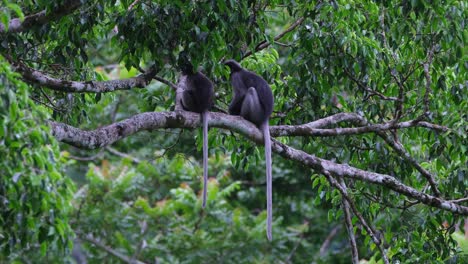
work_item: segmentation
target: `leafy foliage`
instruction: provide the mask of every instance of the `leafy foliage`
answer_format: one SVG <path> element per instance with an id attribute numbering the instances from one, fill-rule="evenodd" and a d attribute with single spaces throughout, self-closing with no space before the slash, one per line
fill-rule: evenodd
<path id="1" fill-rule="evenodd" d="M 227 260 L 233 263 L 248 263 L 261 260 L 271 247 L 264 239 L 266 213 L 262 212 L 256 216 L 252 215 L 234 199 L 240 188 L 240 182 L 233 182 L 226 176 L 217 179 L 211 178 L 209 184 L 209 210 L 202 211 L 199 195 L 194 191 L 200 189 L 200 182 L 192 165 L 179 156 L 170 162 L 159 162 L 155 164 L 141 163 L 135 169 L 129 166 L 128 161 L 115 168 L 110 168 L 108 175 L 96 167 L 90 169 L 87 176 L 90 183 L 86 188 L 81 215 L 86 216 L 80 219 L 79 225 L 83 232 L 91 233 L 98 237 L 106 238 L 106 243 L 130 255 L 140 247 L 144 247 L 142 258 L 147 259 L 156 259 L 162 262 L 216 262 Z M 286 249 L 273 247 L 273 254 L 268 258 L 282 257 L 288 253 Z M 87 248 L 98 261 L 109 257 L 91 248 Z M 277 235 L 286 238 L 289 232 Z M 216 171 L 222 163 L 214 166 Z M 157 195 L 168 192 L 167 196 Z M 251 248 L 258 248 L 254 251 L 247 249 Z M 107 212 L 103 218 L 103 211 Z"/>
<path id="2" fill-rule="evenodd" d="M 217 108 L 226 109 L 231 97 L 228 72 L 221 63 L 223 59 L 236 58 L 246 68 L 262 75 L 272 87 L 276 101 L 270 125 L 300 125 L 341 112 L 357 112 L 371 124 L 420 120 L 448 127 L 446 133 L 419 127 L 384 132 L 425 169 L 435 176 L 442 198 L 458 199 L 467 196 L 468 175 L 468 110 L 466 1 L 396 1 L 278 1 L 218 1 L 80 0 L 81 7 L 73 12 L 33 25 L 26 31 L 16 34 L 0 33 L 0 53 L 11 62 L 0 59 L 0 154 L 3 158 L 0 167 L 4 175 L 0 180 L 0 235 L 1 261 L 19 259 L 23 255 L 61 262 L 72 237 L 69 221 L 79 238 L 90 263 L 115 262 L 119 259 L 86 238 L 90 235 L 99 242 L 131 258 L 152 262 L 155 258 L 162 263 L 198 263 L 202 262 L 265 263 L 275 262 L 308 263 L 349 263 L 350 252 L 343 220 L 342 196 L 324 177 L 298 164 L 274 156 L 274 242 L 265 242 L 264 177 L 263 150 L 229 131 L 210 128 L 210 167 L 209 206 L 204 212 L 199 205 L 201 135 L 199 131 L 165 130 L 141 133 L 117 142 L 112 148 L 90 152 L 61 145 L 62 157 L 47 128 L 47 118 L 88 129 L 104 126 L 142 112 L 172 110 L 175 94 L 171 88 L 156 81 L 141 89 L 102 94 L 69 93 L 51 90 L 33 83 L 25 85 L 11 69 L 10 63 L 16 60 L 55 78 L 81 81 L 131 78 L 153 65 L 157 66 L 158 76 L 173 83 L 177 82 L 180 56 L 185 55 L 216 84 Z M 365 219 L 374 227 L 392 262 L 409 263 L 462 263 L 466 257 L 465 243 L 453 227 L 462 221 L 460 216 L 421 205 L 384 187 L 345 178 L 350 196 Z M 405 184 L 428 193 L 433 191 L 419 171 L 376 133 L 328 137 L 282 137 L 277 140 L 316 156 L 366 170 L 391 175 Z M 0 22 L 4 27 L 14 18 L 21 19 L 44 10 L 50 15 L 69 1 L 22 1 L 4 0 L 0 10 Z M 353 221 L 361 260 L 369 259 L 371 263 L 382 263 L 382 256 L 355 215 Z M 303 17 L 301 25 L 277 40 L 277 35 Z M 74 188 L 69 178 L 78 186 L 73 202 L 75 210 L 69 205 Z M 272 44 L 266 49 L 260 48 L 260 43 Z M 465 256 L 459 251 L 458 244 L 464 247 Z M 63 178 L 63 167 L 69 177 Z"/>
<path id="3" fill-rule="evenodd" d="M 63 161 L 60 157 L 57 143 L 50 134 L 49 128 L 45 122 L 48 115 L 44 108 L 36 105 L 28 96 L 28 86 L 20 80 L 18 74 L 12 72 L 5 62 L 4 58 L 0 56 L 0 96 L 1 100 L 0 115 L 0 124 L 2 128 L 0 132 L 0 155 L 2 159 L 0 166 L 2 173 L 0 180 L 0 200 L 2 205 L 0 209 L 0 245 L 1 253 L 0 260 L 6 260 L 5 257 L 13 258 L 21 256 L 26 252 L 40 251 L 43 257 L 48 250 L 59 250 L 70 249 L 73 236 L 68 221 L 68 215 L 71 210 L 71 200 L 73 192 L 73 187 L 69 178 L 63 177 L 62 165 Z"/>

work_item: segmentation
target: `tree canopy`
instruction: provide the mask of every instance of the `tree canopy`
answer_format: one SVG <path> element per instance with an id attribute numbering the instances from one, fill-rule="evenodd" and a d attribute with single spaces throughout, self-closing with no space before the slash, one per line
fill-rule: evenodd
<path id="1" fill-rule="evenodd" d="M 468 260 L 468 157 L 468 56 L 466 51 L 468 3 L 456 0 L 318 1 L 125 0 L 117 1 L 91 0 L 25 1 L 3 0 L 0 6 L 0 150 L 0 262 L 29 263 L 31 259 L 83 263 L 339 263 L 459 263 Z M 273 241 L 269 242 L 265 236 L 266 217 L 263 136 L 256 126 L 240 117 L 226 114 L 232 95 L 228 69 L 222 61 L 235 58 L 244 67 L 262 76 L 270 84 L 276 101 L 270 123 L 273 157 L 273 192 L 274 208 Z M 180 67 L 182 56 L 214 82 L 216 97 L 209 121 L 209 176 L 207 208 L 201 207 L 201 136 L 199 115 L 178 109 L 175 95 L 186 86 Z"/>

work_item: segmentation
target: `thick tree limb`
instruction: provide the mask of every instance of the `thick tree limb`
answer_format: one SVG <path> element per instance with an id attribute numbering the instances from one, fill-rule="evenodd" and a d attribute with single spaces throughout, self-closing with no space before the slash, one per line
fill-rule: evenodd
<path id="1" fill-rule="evenodd" d="M 434 177 L 430 172 L 425 169 L 405 150 L 403 146 L 392 139 L 385 132 L 392 129 L 397 129 L 421 126 L 439 131 L 447 131 L 449 128 L 418 120 L 414 120 L 398 123 L 394 122 L 390 122 L 382 124 L 369 125 L 366 119 L 359 115 L 354 113 L 339 113 L 307 124 L 295 126 L 277 126 L 271 127 L 271 136 L 318 136 L 322 137 L 327 136 L 348 135 L 352 135 L 375 132 L 404 159 L 421 173 L 422 176 L 426 178 L 431 186 L 432 190 L 437 197 L 441 195 Z M 319 128 L 346 121 L 347 122 L 351 122 L 360 126 L 353 128 L 345 128 L 317 129 Z"/>
<path id="2" fill-rule="evenodd" d="M 427 205 L 468 216 L 468 207 L 459 205 L 421 192 L 411 187 L 405 185 L 392 176 L 387 175 L 363 170 L 344 164 L 339 164 L 310 155 L 300 150 L 289 147 L 284 144 L 274 141 L 272 147 L 275 152 L 286 158 L 297 161 L 314 169 L 319 172 L 328 171 L 333 175 L 351 178 L 361 180 L 386 187 L 406 196 L 417 200 Z"/>
<path id="3" fill-rule="evenodd" d="M 181 105 L 182 96 L 185 86 L 186 88 L 187 76 L 185 75 L 181 75 L 179 79 L 175 89 L 176 93 L 175 108 L 176 111 L 180 111 L 183 110 L 182 103 Z"/>
<path id="4" fill-rule="evenodd" d="M 114 124 L 91 131 L 85 131 L 62 123 L 50 122 L 53 134 L 58 140 L 77 147 L 93 149 L 107 146 L 123 138 L 143 130 L 152 130 L 160 128 L 197 128 L 200 124 L 199 114 L 183 111 L 176 111 L 174 112 L 152 112 L 139 114 L 133 117 Z M 464 215 L 468 215 L 468 207 L 464 206 L 436 197 L 421 192 L 402 183 L 392 176 L 363 170 L 344 164 L 338 164 L 328 160 L 322 159 L 286 145 L 275 140 L 272 140 L 272 150 L 283 157 L 289 159 L 297 161 L 321 173 L 328 172 L 335 176 L 338 176 L 361 180 L 386 187 L 396 192 L 417 200 L 427 205 L 460 214 Z M 263 137 L 261 132 L 251 123 L 238 116 L 232 116 L 220 113 L 216 113 L 210 112 L 209 126 L 223 128 L 235 131 L 258 144 L 263 144 Z"/>
<path id="5" fill-rule="evenodd" d="M 8 27 L 8 31 L 2 23 L 0 23 L 0 33 L 18 33 L 27 30 L 31 27 L 44 24 L 50 21 L 61 17 L 71 13 L 77 9 L 81 6 L 83 1 L 77 0 L 68 0 L 63 5 L 48 13 L 44 10 L 34 14 L 26 16 L 22 22 L 19 18 L 10 19 Z"/>
<path id="6" fill-rule="evenodd" d="M 156 75 L 157 71 L 156 67 L 151 67 L 144 73 L 135 77 L 121 80 L 97 81 L 85 81 L 81 82 L 77 81 L 72 81 L 57 79 L 47 75 L 37 70 L 31 68 L 22 63 L 13 61 L 7 57 L 7 58 L 14 67 L 16 71 L 20 73 L 27 82 L 40 84 L 54 90 L 66 92 L 79 93 L 89 92 L 94 93 L 99 93 L 112 92 L 118 90 L 128 90 L 134 88 L 144 88 L 152 79 Z"/>

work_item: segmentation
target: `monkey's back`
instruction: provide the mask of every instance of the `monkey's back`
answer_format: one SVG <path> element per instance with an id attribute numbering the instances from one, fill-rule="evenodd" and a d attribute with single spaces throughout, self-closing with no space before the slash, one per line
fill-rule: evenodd
<path id="1" fill-rule="evenodd" d="M 254 87 L 256 90 L 261 104 L 264 110 L 264 115 L 263 121 L 266 121 L 271 115 L 273 110 L 274 100 L 271 88 L 265 80 L 260 76 L 255 73 L 245 70 L 244 69 L 244 74 L 241 74 L 243 82 L 246 88 Z"/>
<path id="2" fill-rule="evenodd" d="M 195 104 L 194 109 L 190 109 L 190 111 L 201 113 L 210 110 L 213 104 L 213 95 L 214 91 L 212 82 L 204 75 L 198 71 L 197 73 L 191 74 L 187 76 L 187 80 L 188 84 L 187 84 L 190 88 L 194 90 L 193 97 Z"/>

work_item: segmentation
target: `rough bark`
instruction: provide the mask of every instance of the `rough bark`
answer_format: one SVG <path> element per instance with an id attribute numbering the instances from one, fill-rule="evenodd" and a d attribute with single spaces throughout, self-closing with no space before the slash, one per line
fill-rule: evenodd
<path id="1" fill-rule="evenodd" d="M 71 0 L 64 3 L 63 5 L 48 13 L 44 10 L 37 13 L 26 16 L 22 22 L 19 18 L 10 19 L 7 30 L 4 25 L 0 22 L 0 33 L 17 33 L 25 31 L 29 29 L 34 26 L 42 25 L 52 20 L 57 19 L 71 13 L 77 9 L 82 5 L 82 1 L 76 0 Z"/>
<path id="2" fill-rule="evenodd" d="M 97 81 L 71 81 L 55 78 L 47 75 L 37 70 L 31 68 L 21 63 L 10 60 L 16 71 L 20 73 L 27 82 L 31 83 L 35 83 L 57 91 L 80 93 L 88 92 L 93 93 L 99 93 L 112 92 L 118 90 L 129 90 L 135 88 L 144 88 L 152 79 L 156 74 L 158 70 L 154 67 L 150 68 L 144 73 L 135 77 L 121 80 Z"/>
<path id="3" fill-rule="evenodd" d="M 197 128 L 200 122 L 198 114 L 184 111 L 177 111 L 173 112 L 152 112 L 139 114 L 131 118 L 91 131 L 85 131 L 66 124 L 54 122 L 50 122 L 53 134 L 58 140 L 80 148 L 87 148 L 92 149 L 105 147 L 123 138 L 131 135 L 143 130 L 151 130 L 163 128 Z M 272 140 L 272 151 L 280 155 L 285 158 L 297 161 L 304 165 L 309 167 L 320 173 L 330 173 L 331 175 L 350 178 L 365 181 L 374 184 L 383 186 L 403 195 L 415 199 L 424 204 L 463 215 L 468 215 L 468 207 L 464 206 L 424 193 L 404 184 L 397 179 L 389 175 L 363 170 L 344 164 L 340 164 L 320 158 L 289 146 L 276 140 Z M 263 144 L 263 137 L 259 129 L 251 123 L 237 116 L 232 116 L 220 113 L 210 113 L 209 126 L 228 129 L 241 134 L 257 144 Z M 272 131 L 279 128 L 273 126 Z"/>

